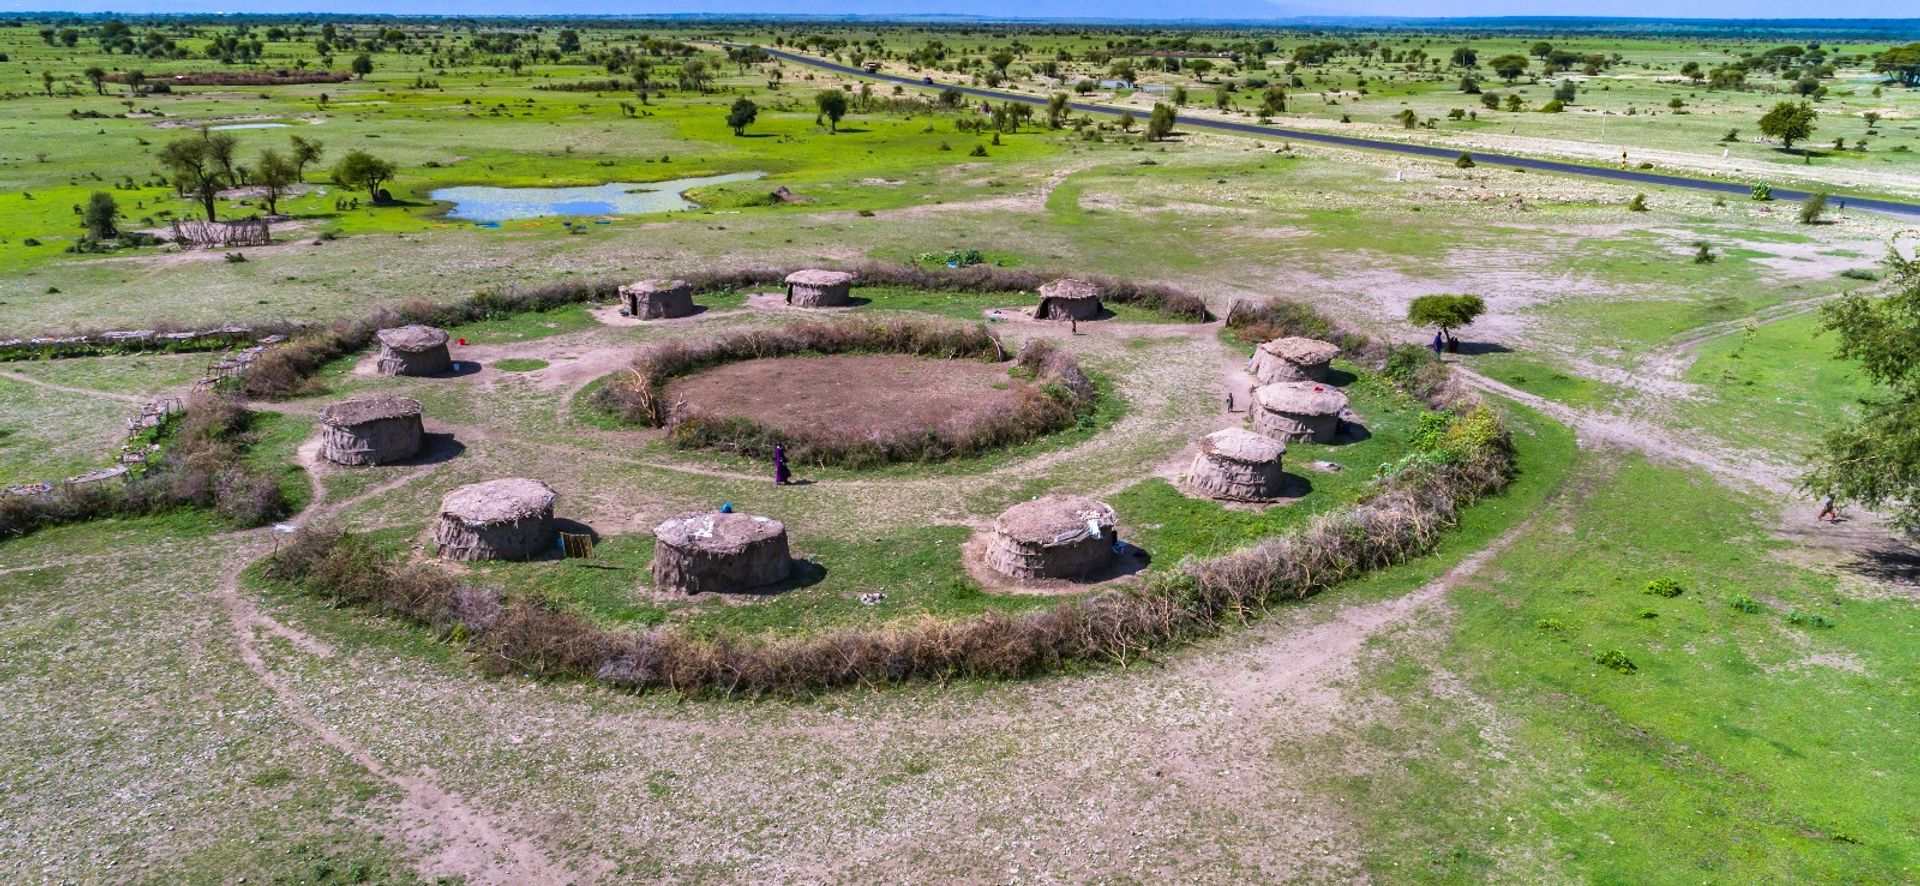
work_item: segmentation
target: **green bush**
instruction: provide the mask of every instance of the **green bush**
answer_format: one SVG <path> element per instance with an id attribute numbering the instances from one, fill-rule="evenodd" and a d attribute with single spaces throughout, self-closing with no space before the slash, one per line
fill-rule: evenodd
<path id="1" fill-rule="evenodd" d="M 1834 623 L 1830 618 L 1818 613 L 1804 613 L 1794 609 L 1788 613 L 1786 618 L 1789 623 L 1802 626 L 1820 628 L 1828 628 L 1833 627 Z"/>
<path id="2" fill-rule="evenodd" d="M 1683 586 L 1675 579 L 1663 577 L 1648 581 L 1643 590 L 1643 593 L 1668 598 L 1678 597 L 1684 590 Z"/>
<path id="3" fill-rule="evenodd" d="M 1624 653 L 1617 649 L 1608 649 L 1597 654 L 1594 659 L 1596 663 L 1622 674 L 1632 674 L 1637 672 L 1637 665 Z"/>
<path id="4" fill-rule="evenodd" d="M 1758 601 L 1744 594 L 1736 594 L 1730 601 L 1731 607 L 1743 613 L 1754 614 L 1760 613 L 1764 609 L 1764 605 Z"/>

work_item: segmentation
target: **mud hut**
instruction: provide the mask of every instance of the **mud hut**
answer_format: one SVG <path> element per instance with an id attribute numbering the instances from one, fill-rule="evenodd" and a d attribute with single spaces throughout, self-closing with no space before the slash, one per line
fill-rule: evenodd
<path id="1" fill-rule="evenodd" d="M 1102 570 L 1112 559 L 1117 517 L 1114 510 L 1104 502 L 1079 496 L 1049 495 L 1008 508 L 995 521 L 985 545 L 985 562 L 998 573 L 1020 580 L 1081 577 Z"/>
<path id="2" fill-rule="evenodd" d="M 804 307 L 831 307 L 844 306 L 849 303 L 851 282 L 855 279 L 855 275 L 848 272 L 819 269 L 805 269 L 788 274 L 784 279 L 787 286 L 787 304 Z"/>
<path id="3" fill-rule="evenodd" d="M 380 374 L 399 376 L 422 376 L 439 374 L 450 370 L 451 362 L 447 346 L 448 334 L 441 329 L 417 324 L 379 330 L 376 334 L 382 346 L 375 366 Z"/>
<path id="4" fill-rule="evenodd" d="M 656 544 L 651 569 L 656 589 L 675 590 L 688 594 L 743 591 L 780 582 L 790 575 L 792 567 L 785 525 L 768 517 L 740 513 L 696 512 L 673 517 L 655 527 Z"/>
<path id="5" fill-rule="evenodd" d="M 1333 442 L 1338 431 L 1342 413 L 1349 407 L 1348 397 L 1338 389 L 1326 384 L 1313 382 L 1284 382 L 1262 386 L 1254 394 L 1253 427 L 1258 433 L 1283 442 L 1308 441 L 1325 444 Z"/>
<path id="6" fill-rule="evenodd" d="M 522 478 L 507 478 L 463 486 L 445 496 L 433 535 L 441 557 L 457 560 L 530 559 L 554 547 L 557 534 L 552 522 L 555 491 L 540 481 Z"/>
<path id="7" fill-rule="evenodd" d="M 417 454 L 422 444 L 422 407 L 418 401 L 403 397 L 380 397 L 347 400 L 331 404 L 320 413 L 323 455 L 327 460 L 344 465 L 376 465 L 405 460 Z"/>
<path id="8" fill-rule="evenodd" d="M 1253 372 L 1263 385 L 1291 381 L 1310 381 L 1325 382 L 1330 362 L 1339 352 L 1339 346 L 1323 341 L 1300 337 L 1285 337 L 1263 343 L 1256 350 L 1253 362 Z"/>
<path id="9" fill-rule="evenodd" d="M 1091 320 L 1098 316 L 1102 309 L 1098 288 L 1090 282 L 1075 278 L 1060 278 L 1039 286 L 1040 301 L 1035 312 L 1036 319 L 1061 320 Z"/>
<path id="10" fill-rule="evenodd" d="M 689 316 L 695 312 L 692 286 L 682 279 L 666 281 L 651 279 L 620 287 L 619 294 L 626 315 L 639 319 L 663 319 Z"/>
<path id="11" fill-rule="evenodd" d="M 1229 428 L 1212 433 L 1201 439 L 1200 449 L 1187 473 L 1186 484 L 1190 490 L 1214 499 L 1251 502 L 1268 501 L 1281 497 L 1285 486 L 1281 461 L 1287 445 L 1282 441 L 1238 428 Z"/>

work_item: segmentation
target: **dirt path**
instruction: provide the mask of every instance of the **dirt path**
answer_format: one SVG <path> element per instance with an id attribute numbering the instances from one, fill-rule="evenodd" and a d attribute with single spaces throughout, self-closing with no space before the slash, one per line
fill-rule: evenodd
<path id="1" fill-rule="evenodd" d="M 75 395 L 144 405 L 154 398 L 137 395 L 91 389 L 54 383 L 16 372 L 0 370 L 0 378 L 47 389 Z"/>

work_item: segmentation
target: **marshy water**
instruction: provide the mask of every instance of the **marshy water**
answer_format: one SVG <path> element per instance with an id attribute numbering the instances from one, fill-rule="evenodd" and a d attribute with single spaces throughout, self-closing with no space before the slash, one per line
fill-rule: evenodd
<path id="1" fill-rule="evenodd" d="M 446 217 L 479 222 L 492 222 L 558 216 L 646 214 L 699 208 L 683 196 L 685 191 L 699 187 L 760 179 L 766 175 L 762 172 L 746 172 L 714 176 L 687 178 L 648 183 L 616 182 L 587 187 L 509 188 L 486 186 L 464 186 L 439 189 L 431 192 L 432 199 L 455 204 Z"/>

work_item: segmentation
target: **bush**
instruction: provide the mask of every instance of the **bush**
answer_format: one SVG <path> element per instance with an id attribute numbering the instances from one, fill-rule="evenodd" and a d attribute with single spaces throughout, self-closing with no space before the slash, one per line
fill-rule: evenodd
<path id="1" fill-rule="evenodd" d="M 1804 613 L 1797 610 L 1791 610 L 1786 617 L 1788 622 L 1796 625 L 1819 628 L 1833 628 L 1834 622 L 1826 616 L 1818 613 Z"/>
<path id="2" fill-rule="evenodd" d="M 1646 203 L 1646 195 L 1642 193 L 1634 196 L 1627 205 L 1628 210 L 1634 212 L 1645 212 L 1650 210 Z"/>
<path id="3" fill-rule="evenodd" d="M 1608 649 L 1597 654 L 1594 659 L 1596 663 L 1622 674 L 1633 674 L 1637 672 L 1637 665 L 1623 652 L 1617 649 Z"/>
<path id="4" fill-rule="evenodd" d="M 235 399 L 200 394 L 189 401 L 164 430 L 165 449 L 143 472 L 119 484 L 106 481 L 80 485 L 64 485 L 38 495 L 0 495 L 0 538 L 19 537 L 47 527 L 102 518 L 144 516 L 183 507 L 207 507 L 234 525 L 245 527 L 260 526 L 287 515 L 289 508 L 275 478 L 253 472 L 245 463 L 251 416 Z"/>
<path id="5" fill-rule="evenodd" d="M 1811 195 L 1802 202 L 1798 212 L 1798 219 L 1801 224 L 1810 225 L 1820 224 L 1826 210 L 1829 197 L 1825 192 L 1819 192 Z"/>
<path id="6" fill-rule="evenodd" d="M 1458 168 L 1472 168 L 1476 166 L 1476 163 L 1468 152 L 1462 152 L 1457 158 L 1454 165 Z"/>
<path id="7" fill-rule="evenodd" d="M 1643 589 L 1643 593 L 1668 598 L 1677 597 L 1683 593 L 1683 586 L 1675 579 L 1663 577 L 1649 581 Z"/>
<path id="8" fill-rule="evenodd" d="M 1744 594 L 1737 594 L 1728 602 L 1731 607 L 1741 612 L 1749 614 L 1756 614 L 1763 611 L 1764 605 L 1758 601 Z"/>

